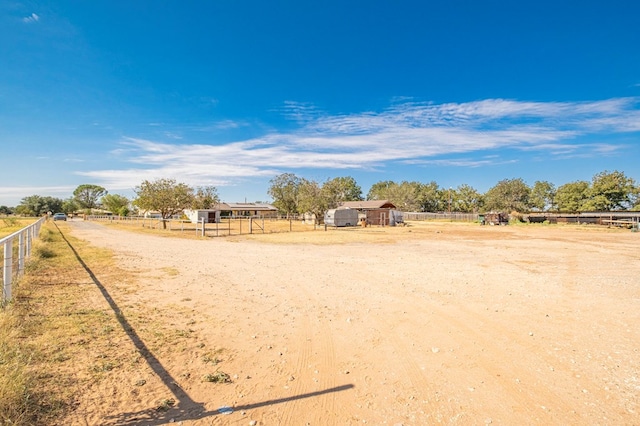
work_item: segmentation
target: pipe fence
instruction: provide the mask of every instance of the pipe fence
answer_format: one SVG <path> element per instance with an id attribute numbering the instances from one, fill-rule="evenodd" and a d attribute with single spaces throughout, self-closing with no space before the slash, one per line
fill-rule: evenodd
<path id="1" fill-rule="evenodd" d="M 404 220 L 417 221 L 437 220 L 475 222 L 479 220 L 479 215 L 474 213 L 438 213 L 416 212 L 404 212 L 403 214 Z"/>
<path id="2" fill-rule="evenodd" d="M 10 235 L 0 239 L 0 246 L 2 247 L 3 271 L 3 285 L 2 298 L 0 302 L 3 305 L 11 300 L 12 296 L 12 282 L 15 278 L 24 273 L 25 263 L 26 259 L 30 257 L 31 253 L 32 242 L 39 234 L 41 226 L 45 221 L 47 217 L 42 217 L 34 223 L 25 227 Z M 13 244 L 17 241 L 17 244 Z"/>

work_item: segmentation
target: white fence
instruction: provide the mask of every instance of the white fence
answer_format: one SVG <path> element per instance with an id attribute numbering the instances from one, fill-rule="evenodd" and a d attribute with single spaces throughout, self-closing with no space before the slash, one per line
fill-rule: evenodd
<path id="1" fill-rule="evenodd" d="M 429 220 L 438 220 L 442 221 L 446 220 L 451 221 L 459 221 L 474 222 L 479 220 L 478 214 L 472 213 L 437 213 L 415 212 L 403 212 L 404 220 L 426 221 Z"/>
<path id="2" fill-rule="evenodd" d="M 3 304 L 11 300 L 12 296 L 12 282 L 13 278 L 23 273 L 25 265 L 25 260 L 30 256 L 31 252 L 32 240 L 39 235 L 40 229 L 46 218 L 44 217 L 32 224 L 6 237 L 0 239 L 0 245 L 3 249 L 3 290 L 1 302 Z M 17 239 L 17 250 L 14 250 L 14 243 Z M 17 259 L 14 259 L 14 252 L 17 252 Z M 14 274 L 14 266 L 18 267 Z"/>

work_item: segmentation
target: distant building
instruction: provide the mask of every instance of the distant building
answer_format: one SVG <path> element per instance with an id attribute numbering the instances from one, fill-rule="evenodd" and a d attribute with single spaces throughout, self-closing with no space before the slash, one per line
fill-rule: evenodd
<path id="1" fill-rule="evenodd" d="M 368 200 L 366 201 L 350 201 L 342 202 L 338 208 L 347 208 L 356 209 L 361 211 L 377 209 L 396 209 L 396 206 L 388 200 Z"/>
<path id="2" fill-rule="evenodd" d="M 349 201 L 341 203 L 338 209 L 352 209 L 358 211 L 360 220 L 365 220 L 367 224 L 371 225 L 394 226 L 399 223 L 403 223 L 402 213 L 398 211 L 393 203 L 387 200 L 369 200 L 367 201 Z"/>
<path id="3" fill-rule="evenodd" d="M 185 209 L 184 213 L 193 224 L 204 220 L 205 223 L 218 223 L 224 217 L 278 217 L 278 212 L 277 208 L 270 204 L 258 203 L 220 203 L 213 209 L 196 209 L 198 210 Z"/>

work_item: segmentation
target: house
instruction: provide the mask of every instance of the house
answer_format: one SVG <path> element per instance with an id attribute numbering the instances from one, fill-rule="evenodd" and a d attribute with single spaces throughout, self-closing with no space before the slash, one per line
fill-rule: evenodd
<path id="1" fill-rule="evenodd" d="M 393 203 L 387 200 L 369 200 L 365 201 L 350 201 L 341 203 L 338 209 L 353 209 L 358 211 L 360 219 L 371 225 L 394 226 L 399 223 L 404 223 L 402 215 L 402 212 L 398 211 Z"/>
<path id="2" fill-rule="evenodd" d="M 217 207 L 223 217 L 229 216 L 236 217 L 240 216 L 247 217 L 253 216 L 268 217 L 278 217 L 278 209 L 271 204 L 261 203 L 220 203 Z"/>
<path id="3" fill-rule="evenodd" d="M 219 223 L 222 218 L 253 217 L 278 217 L 278 209 L 272 205 L 260 203 L 220 203 L 213 209 L 196 209 L 198 210 L 185 209 L 184 213 L 189 219 L 193 223 L 201 222 L 203 219 L 205 223 Z"/>

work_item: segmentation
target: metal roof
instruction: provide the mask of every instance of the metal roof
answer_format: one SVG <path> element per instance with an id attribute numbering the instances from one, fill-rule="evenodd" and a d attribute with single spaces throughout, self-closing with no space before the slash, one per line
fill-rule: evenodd
<path id="1" fill-rule="evenodd" d="M 350 201 L 344 202 L 337 208 L 366 209 L 375 209 L 388 208 L 395 209 L 396 206 L 388 200 L 369 200 L 365 201 Z"/>
<path id="2" fill-rule="evenodd" d="M 221 203 L 216 206 L 216 210 L 227 211 L 277 211 L 277 208 L 270 204 L 256 203 Z"/>

